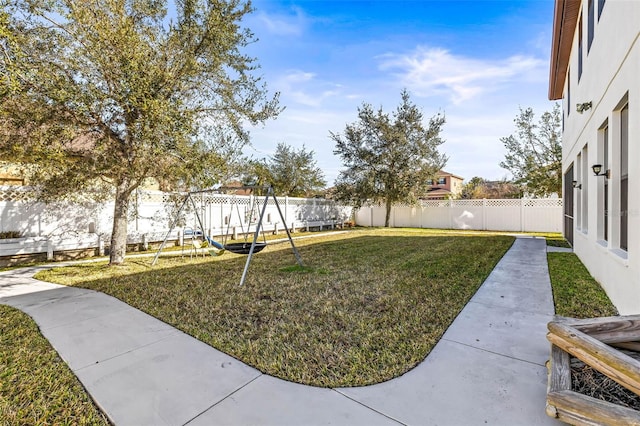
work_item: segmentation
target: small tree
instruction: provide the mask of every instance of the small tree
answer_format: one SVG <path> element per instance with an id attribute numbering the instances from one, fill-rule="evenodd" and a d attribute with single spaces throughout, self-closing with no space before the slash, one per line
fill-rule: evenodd
<path id="1" fill-rule="evenodd" d="M 461 199 L 469 199 L 484 198 L 486 197 L 478 196 L 481 191 L 485 181 L 483 178 L 476 176 L 469 180 L 470 181 L 464 184 L 459 195 Z"/>
<path id="2" fill-rule="evenodd" d="M 279 143 L 273 156 L 265 160 L 251 161 L 248 166 L 252 177 L 245 177 L 245 180 L 251 180 L 259 185 L 268 184 L 272 186 L 276 194 L 296 197 L 313 195 L 324 188 L 326 184 L 322 170 L 318 167 L 314 158 L 314 151 L 305 149 L 304 145 L 299 151 L 284 143 Z"/>
<path id="3" fill-rule="evenodd" d="M 185 0 L 174 2 L 161 0 L 6 0 L 0 13 L 0 79 L 2 83 L 0 104 L 0 159 L 22 164 L 30 173 L 30 180 L 41 185 L 42 197 L 51 199 L 96 188 L 97 182 L 111 188 L 115 201 L 110 257 L 110 264 L 122 263 L 125 255 L 130 194 L 150 177 L 169 185 L 185 188 L 212 184 L 225 172 L 228 157 L 249 141 L 242 122 L 260 123 L 278 114 L 277 96 L 268 100 L 264 84 L 251 74 L 256 68 L 255 60 L 239 51 L 254 40 L 252 34 L 238 24 L 251 9 L 250 5 L 237 0 Z M 175 19 L 168 19 L 168 4 L 175 4 Z"/>
<path id="4" fill-rule="evenodd" d="M 391 207 L 395 204 L 404 202 L 411 203 L 416 202 L 418 196 L 424 192 L 428 180 L 434 178 L 436 173 L 445 166 L 447 158 L 437 150 L 443 141 L 439 135 L 446 118 L 438 114 L 430 118 L 428 127 L 424 127 L 422 111 L 410 101 L 409 93 L 404 89 L 401 94 L 401 102 L 391 117 L 381 109 L 374 111 L 371 105 L 364 103 L 358 110 L 358 121 L 347 125 L 343 135 L 330 132 L 330 136 L 336 143 L 335 153 L 341 157 L 346 170 L 341 171 L 336 182 L 336 198 L 357 208 L 368 202 L 383 202 L 386 208 L 385 227 L 389 226 Z"/>
<path id="5" fill-rule="evenodd" d="M 500 163 L 501 167 L 510 171 L 514 178 L 514 183 L 525 186 L 526 192 L 538 196 L 547 196 L 553 193 L 562 195 L 562 157 L 561 134 L 561 113 L 560 106 L 556 103 L 551 111 L 543 113 L 538 123 L 534 124 L 534 111 L 530 108 L 524 109 L 520 108 L 520 113 L 514 120 L 516 125 L 517 133 L 500 139 L 508 151 L 504 161 Z"/>
<path id="6" fill-rule="evenodd" d="M 469 182 L 464 185 L 460 194 L 460 198 L 465 199 L 505 199 L 520 198 L 522 194 L 521 188 L 517 185 L 505 179 L 497 181 L 488 181 L 479 177 L 474 177 Z"/>

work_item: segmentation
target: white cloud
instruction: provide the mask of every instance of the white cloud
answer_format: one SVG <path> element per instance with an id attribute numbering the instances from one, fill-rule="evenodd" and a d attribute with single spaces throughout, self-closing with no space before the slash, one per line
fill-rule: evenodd
<path id="1" fill-rule="evenodd" d="M 292 10 L 293 14 L 268 14 L 264 12 L 258 12 L 256 15 L 257 19 L 265 26 L 269 33 L 279 35 L 294 35 L 298 36 L 302 35 L 307 24 L 308 19 L 304 13 L 300 8 L 294 7 Z"/>
<path id="2" fill-rule="evenodd" d="M 546 66 L 546 62 L 534 57 L 518 55 L 499 60 L 477 59 L 453 54 L 446 49 L 417 47 L 411 54 L 387 54 L 380 57 L 380 70 L 390 70 L 397 76 L 401 83 L 419 96 L 444 96 L 450 99 L 454 104 L 458 104 L 490 91 L 497 90 L 501 85 L 533 75 L 539 75 L 542 68 Z"/>
<path id="3" fill-rule="evenodd" d="M 326 100 L 337 97 L 342 95 L 342 85 L 317 79 L 316 73 L 297 70 L 290 70 L 275 81 L 274 88 L 282 93 L 282 102 L 287 105 L 296 104 L 308 107 L 320 107 Z"/>
<path id="4" fill-rule="evenodd" d="M 281 82 L 287 85 L 304 82 L 310 81 L 310 80 L 314 79 L 315 75 L 314 73 L 297 70 L 293 70 L 283 76 Z"/>

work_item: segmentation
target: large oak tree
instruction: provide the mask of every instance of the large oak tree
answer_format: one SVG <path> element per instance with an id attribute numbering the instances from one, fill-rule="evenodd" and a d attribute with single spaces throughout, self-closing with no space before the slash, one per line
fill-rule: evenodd
<path id="1" fill-rule="evenodd" d="M 562 158 L 561 129 L 562 115 L 559 104 L 556 103 L 552 109 L 543 113 L 537 123 L 534 121 L 535 115 L 532 108 L 520 109 L 519 113 L 514 120 L 516 130 L 514 134 L 500 139 L 507 151 L 504 162 L 499 163 L 501 167 L 511 172 L 514 178 L 514 183 L 523 186 L 528 194 L 538 196 L 547 196 L 553 194 L 562 195 Z"/>
<path id="2" fill-rule="evenodd" d="M 336 181 L 336 199 L 349 203 L 357 208 L 366 203 L 384 203 L 386 209 L 385 224 L 388 228 L 391 209 L 394 204 L 415 202 L 419 196 L 425 193 L 429 180 L 434 178 L 437 172 L 445 166 L 447 158 L 437 150 L 444 141 L 440 136 L 442 127 L 445 122 L 444 116 L 438 114 L 430 118 L 427 127 L 423 121 L 423 113 L 410 99 L 409 93 L 405 89 L 401 94 L 401 103 L 391 116 L 380 108 L 375 111 L 371 105 L 364 103 L 358 110 L 358 120 L 351 124 L 347 124 L 343 134 L 330 133 L 330 137 L 337 143 L 334 153 L 340 156 L 346 169 L 341 171 Z"/>
<path id="3" fill-rule="evenodd" d="M 316 195 L 325 187 L 324 172 L 317 166 L 313 150 L 307 150 L 304 146 L 298 150 L 284 143 L 279 143 L 274 154 L 267 159 L 250 161 L 248 166 L 249 174 L 244 180 L 260 185 L 271 185 L 276 194 L 297 197 L 307 197 Z"/>
<path id="4" fill-rule="evenodd" d="M 255 41 L 250 31 L 241 26 L 241 19 L 252 10 L 250 4 L 236 0 L 28 0 L 5 0 L 0 15 L 0 128 L 0 159 L 21 164 L 41 190 L 42 199 L 51 199 L 95 189 L 100 183 L 109 188 L 115 203 L 110 256 L 111 265 L 124 261 L 130 196 L 147 178 L 154 178 L 167 185 L 184 188 L 212 184 L 225 172 L 226 156 L 237 153 L 249 140 L 242 124 L 263 122 L 279 113 L 277 96 L 269 96 L 261 79 L 255 75 L 256 61 L 241 52 L 246 45 Z"/>

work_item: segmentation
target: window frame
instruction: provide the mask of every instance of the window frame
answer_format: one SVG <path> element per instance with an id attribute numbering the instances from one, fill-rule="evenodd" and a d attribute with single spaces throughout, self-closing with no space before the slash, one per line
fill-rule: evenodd
<path id="1" fill-rule="evenodd" d="M 595 29 L 595 18 L 594 13 L 595 15 L 594 0 L 588 0 L 588 6 L 587 29 L 587 56 L 590 51 L 593 42 Z"/>
<path id="2" fill-rule="evenodd" d="M 581 14 L 578 23 L 578 83 L 580 80 L 582 75 L 583 69 L 583 20 Z"/>

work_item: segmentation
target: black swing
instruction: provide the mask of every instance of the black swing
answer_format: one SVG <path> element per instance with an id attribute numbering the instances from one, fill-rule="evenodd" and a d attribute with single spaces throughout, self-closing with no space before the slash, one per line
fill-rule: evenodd
<path id="1" fill-rule="evenodd" d="M 248 255 L 250 252 L 252 243 L 248 242 L 243 242 L 239 243 L 233 243 L 225 244 L 224 248 L 230 252 L 237 254 Z M 257 253 L 263 250 L 268 244 L 264 242 L 256 242 L 254 248 L 253 252 Z"/>
<path id="2" fill-rule="evenodd" d="M 225 236 L 223 244 L 217 242 L 206 236 L 203 224 L 199 215 L 194 201 L 192 195 L 212 192 L 212 190 L 195 191 L 187 193 L 174 219 L 171 223 L 169 228 L 161 245 L 153 260 L 152 265 L 155 265 L 170 235 L 177 223 L 181 213 L 189 201 L 192 203 L 200 229 L 208 242 L 214 247 L 219 249 L 218 254 L 222 254 L 226 250 L 233 253 L 248 255 L 240 282 L 240 287 L 244 284 L 248 270 L 253 254 L 263 250 L 267 245 L 263 229 L 263 242 L 257 241 L 261 228 L 269 197 L 272 197 L 286 232 L 298 265 L 304 266 L 302 259 L 296 248 L 288 228 L 285 223 L 285 219 L 272 187 L 244 186 L 243 189 L 252 188 L 257 188 L 266 189 L 266 194 L 252 242 L 250 243 L 246 240 L 249 228 L 245 234 L 245 242 L 224 244 L 228 238 L 229 234 L 230 216 L 227 225 L 227 233 Z M 216 191 L 231 189 L 237 190 L 237 187 L 220 187 Z M 241 218 L 237 202 L 236 201 L 236 208 L 239 215 Z M 244 233 L 244 228 L 241 223 L 242 232 Z M 253 213 L 253 205 L 250 217 Z M 250 226 L 251 220 L 248 221 Z"/>
<path id="3" fill-rule="evenodd" d="M 251 253 L 257 253 L 263 250 L 267 245 L 266 239 L 262 225 L 263 214 L 266 207 L 268 196 L 264 201 L 264 207 L 256 226 L 256 229 L 253 241 L 249 242 L 247 238 L 256 207 L 257 203 L 257 197 L 253 197 L 248 216 L 248 222 L 247 231 L 245 232 L 242 218 L 237 201 L 234 203 L 240 223 L 241 231 L 244 236 L 245 241 L 236 243 L 227 243 L 229 236 L 229 230 L 231 222 L 231 216 L 233 212 L 233 206 L 231 209 L 227 223 L 227 228 L 223 242 L 224 249 L 236 254 L 247 255 Z M 257 237 L 262 227 L 263 242 L 258 242 Z"/>
<path id="4" fill-rule="evenodd" d="M 289 231 L 285 223 L 285 219 L 273 190 L 271 186 L 262 189 L 266 189 L 266 193 L 254 235 L 253 240 L 251 244 L 245 243 L 240 243 L 240 246 L 232 246 L 229 250 L 234 249 L 248 255 L 240 282 L 241 287 L 244 283 L 252 257 L 254 253 L 263 249 L 266 247 L 266 238 L 264 238 L 264 230 L 263 235 L 264 243 L 258 243 L 257 241 L 263 221 L 269 197 L 273 197 L 274 203 L 278 211 L 286 232 L 294 254 L 299 265 L 304 266 L 302 259 L 296 248 Z"/>

